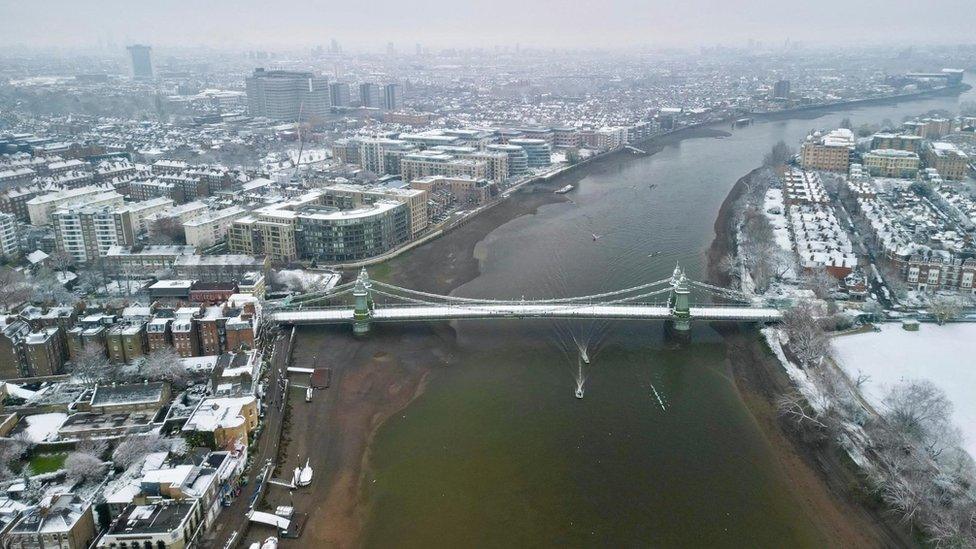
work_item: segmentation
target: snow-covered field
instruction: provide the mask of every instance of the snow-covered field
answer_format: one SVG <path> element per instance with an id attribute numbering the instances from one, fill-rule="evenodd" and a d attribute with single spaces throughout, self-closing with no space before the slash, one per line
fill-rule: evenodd
<path id="1" fill-rule="evenodd" d="M 871 377 L 863 390 L 872 403 L 878 403 L 890 387 L 905 379 L 927 379 L 944 391 L 954 404 L 953 422 L 963 431 L 965 438 L 963 447 L 976 458 L 976 323 L 960 323 L 941 326 L 924 323 L 917 332 L 909 332 L 902 329 L 900 324 L 881 324 L 881 331 L 840 337 L 832 339 L 838 361 L 850 375 L 855 376 L 860 372 Z"/>

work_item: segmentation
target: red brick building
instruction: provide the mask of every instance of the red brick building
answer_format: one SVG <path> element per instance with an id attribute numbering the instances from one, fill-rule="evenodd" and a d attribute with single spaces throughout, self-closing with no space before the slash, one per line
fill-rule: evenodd
<path id="1" fill-rule="evenodd" d="M 236 283 L 232 282 L 198 282 L 193 283 L 190 289 L 189 296 L 190 301 L 194 303 L 202 303 L 213 304 L 224 303 L 234 294 L 238 292 L 238 287 Z"/>

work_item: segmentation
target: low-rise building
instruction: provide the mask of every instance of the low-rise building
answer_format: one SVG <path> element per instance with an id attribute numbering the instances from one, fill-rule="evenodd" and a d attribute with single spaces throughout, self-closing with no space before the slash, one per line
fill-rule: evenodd
<path id="1" fill-rule="evenodd" d="M 247 211 L 237 206 L 232 206 L 197 217 L 183 223 L 187 245 L 193 246 L 199 251 L 209 248 L 226 239 L 228 229 L 235 220 L 247 215 Z"/>
<path id="2" fill-rule="evenodd" d="M 880 149 L 871 151 L 862 155 L 862 163 L 865 169 L 873 176 L 904 178 L 914 178 L 918 172 L 920 161 L 919 157 L 916 153 L 902 150 L 888 149 Z"/>
<path id="3" fill-rule="evenodd" d="M 122 511 L 99 541 L 97 547 L 101 549 L 119 549 L 123 548 L 140 549 L 147 547 L 154 549 L 183 549 L 188 547 L 203 519 L 203 509 L 198 499 L 183 499 L 181 500 L 165 500 L 150 504 L 128 506 Z"/>
<path id="4" fill-rule="evenodd" d="M 206 444 L 213 448 L 231 448 L 237 443 L 247 444 L 249 434 L 257 427 L 258 419 L 257 399 L 253 396 L 242 397 L 214 397 L 203 399 L 198 405 L 182 428 L 183 433 L 191 436 L 195 433 L 203 438 L 198 442 Z"/>
<path id="5" fill-rule="evenodd" d="M 87 549 L 95 538 L 95 525 L 91 505 L 76 494 L 60 494 L 45 497 L 38 506 L 28 510 L 17 520 L 6 534 L 4 546 L 13 549 L 46 549 L 50 548 L 67 549 Z"/>

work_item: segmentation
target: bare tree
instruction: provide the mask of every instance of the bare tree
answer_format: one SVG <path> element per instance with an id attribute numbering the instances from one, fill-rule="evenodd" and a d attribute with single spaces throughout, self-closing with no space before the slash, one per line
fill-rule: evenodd
<path id="1" fill-rule="evenodd" d="M 83 383 L 92 384 L 113 380 L 118 374 L 118 369 L 110 362 L 105 353 L 105 349 L 96 344 L 90 344 L 82 349 L 79 353 L 75 361 L 71 370 L 72 374 Z"/>
<path id="2" fill-rule="evenodd" d="M 810 411 L 803 396 L 795 389 L 780 396 L 776 401 L 777 410 L 780 416 L 790 421 L 799 429 L 813 429 L 826 430 L 828 425 L 816 417 L 814 413 Z"/>
<path id="3" fill-rule="evenodd" d="M 774 145 L 773 147 L 764 157 L 763 165 L 767 167 L 774 167 L 786 163 L 794 156 L 794 152 L 785 142 L 781 140 Z"/>
<path id="4" fill-rule="evenodd" d="M 813 308 L 807 303 L 801 303 L 787 311 L 783 317 L 783 325 L 789 340 L 789 348 L 804 368 L 822 365 L 823 359 L 830 355 L 830 347 L 828 339 L 821 326 L 814 314 Z"/>
<path id="5" fill-rule="evenodd" d="M 946 322 L 958 318 L 962 311 L 962 304 L 960 298 L 953 296 L 937 296 L 929 302 L 928 309 L 932 314 L 939 325 L 943 325 Z"/>
<path id="6" fill-rule="evenodd" d="M 65 271 L 74 264 L 74 260 L 72 256 L 66 252 L 58 250 L 52 254 L 49 259 L 51 266 L 56 270 L 63 273 Z"/>
<path id="7" fill-rule="evenodd" d="M 153 244 L 186 244 L 185 232 L 179 218 L 175 217 L 162 217 L 153 222 L 149 230 L 150 235 L 149 242 Z"/>
<path id="8" fill-rule="evenodd" d="M 809 271 L 803 278 L 804 286 L 812 291 L 819 299 L 826 299 L 830 297 L 833 292 L 837 289 L 838 285 L 837 279 L 830 275 L 826 268 L 819 268 Z"/>
<path id="9" fill-rule="evenodd" d="M 938 456 L 946 447 L 958 443 L 958 432 L 951 424 L 951 416 L 953 405 L 944 392 L 928 380 L 912 380 L 895 385 L 882 400 L 885 407 L 884 416 L 894 431 L 900 435 L 922 446 L 934 457 Z"/>
<path id="10" fill-rule="evenodd" d="M 23 274 L 9 267 L 0 267 L 0 308 L 7 309 L 26 300 L 31 293 L 29 287 Z"/>

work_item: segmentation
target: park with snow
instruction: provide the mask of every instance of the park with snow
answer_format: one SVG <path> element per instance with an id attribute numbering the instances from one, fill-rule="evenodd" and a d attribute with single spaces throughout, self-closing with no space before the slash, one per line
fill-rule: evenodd
<path id="1" fill-rule="evenodd" d="M 941 326 L 925 323 L 921 324 L 917 332 L 903 330 L 899 323 L 879 324 L 880 331 L 835 337 L 832 341 L 837 361 L 852 378 L 861 373 L 870 377 L 862 387 L 862 393 L 876 406 L 883 406 L 881 401 L 888 389 L 902 381 L 913 379 L 926 379 L 942 389 L 953 403 L 953 423 L 962 430 L 965 439 L 963 447 L 976 458 L 976 323 L 953 323 Z"/>

